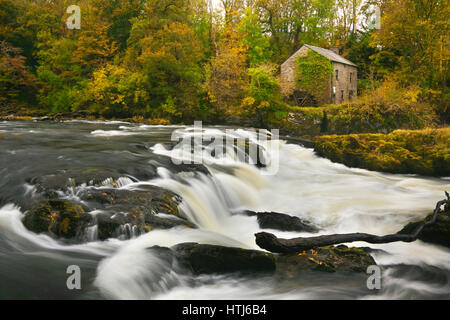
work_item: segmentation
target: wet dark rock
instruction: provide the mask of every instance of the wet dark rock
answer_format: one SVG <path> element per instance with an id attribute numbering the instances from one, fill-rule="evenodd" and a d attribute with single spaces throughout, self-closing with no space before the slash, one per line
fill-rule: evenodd
<path id="1" fill-rule="evenodd" d="M 193 224 L 188 221 L 181 218 L 164 217 L 160 217 L 156 214 L 149 214 L 151 213 L 144 214 L 140 212 L 136 214 L 124 213 L 120 213 L 112 215 L 108 213 L 102 213 L 97 215 L 98 233 L 98 240 L 104 241 L 110 238 L 114 238 L 122 236 L 129 238 L 133 235 L 138 235 L 146 233 L 156 229 L 168 229 L 176 227 L 196 228 Z"/>
<path id="2" fill-rule="evenodd" d="M 181 198 L 175 194 L 165 189 L 154 186 L 145 186 L 145 190 L 103 189 L 86 189 L 80 194 L 80 198 L 86 201 L 91 208 L 99 209 L 103 212 L 97 215 L 98 223 L 98 240 L 105 240 L 118 235 L 118 231 L 121 226 L 127 225 L 132 228 L 139 234 L 149 232 L 154 229 L 167 229 L 179 226 L 194 228 L 196 226 L 180 216 L 178 208 Z"/>
<path id="3" fill-rule="evenodd" d="M 165 189 L 155 186 L 145 186 L 145 190 L 134 190 L 106 188 L 96 189 L 98 188 L 90 188 L 80 191 L 78 195 L 82 200 L 87 202 L 89 206 L 98 209 L 108 209 L 115 212 L 122 212 L 151 214 L 162 213 L 177 215 L 179 214 L 178 205 L 181 201 L 181 198 L 175 194 Z"/>
<path id="4" fill-rule="evenodd" d="M 242 213 L 251 216 L 256 216 L 260 228 L 265 229 L 273 229 L 283 231 L 306 232 L 312 233 L 317 232 L 319 229 L 311 224 L 311 223 L 303 220 L 297 217 L 281 213 L 271 212 L 256 212 L 247 210 Z"/>
<path id="5" fill-rule="evenodd" d="M 444 212 L 442 212 L 438 215 L 435 223 L 431 225 L 425 226 L 418 238 L 419 239 L 425 242 L 444 246 L 450 248 L 450 209 L 448 205 L 447 205 Z M 425 218 L 425 219 L 407 224 L 399 233 L 404 234 L 410 234 L 414 232 L 418 226 L 420 224 L 431 219 L 432 215 L 431 214 Z"/>
<path id="6" fill-rule="evenodd" d="M 205 165 L 197 163 L 193 163 L 191 164 L 181 164 L 177 165 L 173 164 L 170 168 L 173 173 L 191 172 L 196 173 L 202 173 L 206 175 L 211 175 L 210 171 L 209 171 Z"/>
<path id="7" fill-rule="evenodd" d="M 193 243 L 183 243 L 172 247 L 179 262 L 190 270 L 195 274 L 214 274 L 237 273 L 274 273 L 276 266 L 276 257 L 272 254 L 266 252 L 254 250 L 248 250 L 239 248 Z"/>
<path id="8" fill-rule="evenodd" d="M 301 275 L 305 271 L 338 272 L 365 272 L 370 265 L 376 265 L 376 264 L 373 258 L 361 248 L 350 248 L 344 245 L 334 246 L 313 249 L 295 254 L 279 255 L 277 259 L 277 276 L 291 278 Z"/>
<path id="9" fill-rule="evenodd" d="M 97 225 L 97 239 L 104 240 L 115 237 L 123 237 L 127 238 L 148 232 L 154 229 L 167 229 L 179 226 L 195 228 L 195 226 L 180 215 L 178 208 L 182 198 L 172 192 L 156 186 L 142 185 L 139 190 L 118 189 L 118 180 L 122 175 L 107 169 L 71 169 L 61 172 L 36 178 L 31 181 L 35 186 L 40 195 L 46 198 L 55 199 L 68 192 L 72 188 L 86 184 L 86 188 L 78 188 L 73 191 L 86 206 L 83 210 L 86 215 L 92 218 L 89 212 L 98 209 L 90 226 Z M 37 222 L 40 218 L 48 219 L 47 214 L 35 215 L 33 219 L 37 223 L 25 225 L 31 230 L 37 232 L 44 232 L 48 226 L 44 224 L 38 228 L 35 224 L 43 224 Z M 44 200 L 43 205 L 51 212 L 59 210 L 59 207 L 53 208 L 53 204 L 58 205 L 60 200 Z M 53 232 L 55 236 L 68 238 L 76 236 L 71 232 L 66 233 Z M 84 223 L 82 227 L 87 227 Z"/>
<path id="10" fill-rule="evenodd" d="M 32 179 L 31 182 L 36 188 L 37 192 L 42 193 L 48 197 L 57 197 L 58 195 L 57 191 L 66 191 L 70 188 L 73 188 L 85 184 L 88 186 L 100 186 L 105 180 L 110 179 L 109 181 L 113 183 L 122 176 L 124 176 L 112 170 L 95 168 L 83 168 L 79 169 L 73 169 L 63 170 L 56 173 L 38 177 Z"/>
<path id="11" fill-rule="evenodd" d="M 174 251 L 169 248 L 165 247 L 158 246 L 154 246 L 146 249 L 148 251 L 155 255 L 159 258 L 165 262 L 170 266 L 176 267 L 175 266 L 175 255 Z"/>
<path id="12" fill-rule="evenodd" d="M 47 233 L 54 236 L 69 239 L 79 238 L 92 220 L 92 216 L 87 213 L 87 209 L 81 205 L 62 200 L 48 200 L 37 205 L 32 209 L 26 212 L 23 221 L 26 228 L 36 233 Z"/>
<path id="13" fill-rule="evenodd" d="M 351 273 L 365 273 L 368 267 L 376 264 L 373 258 L 361 248 L 349 248 L 345 245 L 325 247 L 294 254 L 280 255 L 262 251 L 215 245 L 192 243 L 182 243 L 172 247 L 170 252 L 160 247 L 152 247 L 148 249 L 154 251 L 160 257 L 160 250 L 164 260 L 172 262 L 174 256 L 179 265 L 189 270 L 195 274 L 226 274 L 230 273 L 251 274 L 264 274 L 273 275 L 280 279 L 301 278 L 306 272 Z"/>

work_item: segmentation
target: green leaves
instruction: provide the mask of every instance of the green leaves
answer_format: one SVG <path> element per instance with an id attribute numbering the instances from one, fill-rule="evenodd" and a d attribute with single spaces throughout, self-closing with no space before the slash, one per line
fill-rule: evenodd
<path id="1" fill-rule="evenodd" d="M 331 61 L 313 50 L 308 50 L 307 56 L 304 57 L 300 56 L 297 59 L 297 68 L 296 72 L 297 78 L 297 87 L 308 92 L 314 96 L 319 102 L 329 86 L 331 79 L 330 77 L 333 73 L 333 67 Z"/>

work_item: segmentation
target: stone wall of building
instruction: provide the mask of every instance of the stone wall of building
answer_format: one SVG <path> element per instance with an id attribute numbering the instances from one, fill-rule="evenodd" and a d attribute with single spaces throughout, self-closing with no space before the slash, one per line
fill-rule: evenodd
<path id="1" fill-rule="evenodd" d="M 281 91 L 283 95 L 288 96 L 292 94 L 296 88 L 296 61 L 299 56 L 303 57 L 307 56 L 309 48 L 303 47 L 299 50 L 281 65 Z"/>
<path id="2" fill-rule="evenodd" d="M 333 82 L 333 93 L 334 93 L 332 101 L 337 104 L 343 103 L 345 102 L 354 100 L 357 96 L 357 80 L 358 82 L 357 73 L 357 68 L 353 66 L 348 65 L 334 62 L 333 65 L 334 69 Z"/>
<path id="3" fill-rule="evenodd" d="M 354 100 L 357 96 L 357 80 L 358 82 L 357 68 L 353 66 L 341 63 L 333 62 L 334 72 L 327 86 L 327 89 L 322 98 L 316 102 L 320 105 L 334 103 L 338 104 Z M 280 78 L 281 86 L 281 91 L 283 95 L 288 97 L 297 89 L 302 89 L 296 87 L 296 74 L 297 58 L 300 56 L 305 57 L 310 49 L 306 47 L 303 47 L 281 65 L 281 74 Z"/>

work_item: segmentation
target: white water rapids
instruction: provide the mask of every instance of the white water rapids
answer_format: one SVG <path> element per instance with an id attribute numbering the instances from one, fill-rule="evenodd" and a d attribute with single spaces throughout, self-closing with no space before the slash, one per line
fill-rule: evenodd
<path id="1" fill-rule="evenodd" d="M 185 242 L 194 242 L 255 249 L 259 249 L 255 242 L 254 234 L 260 231 L 256 218 L 233 214 L 237 210 L 245 209 L 286 213 L 310 221 L 321 228 L 320 234 L 363 232 L 381 235 L 395 233 L 409 222 L 424 217 L 432 211 L 436 202 L 444 198 L 444 190 L 450 190 L 450 180 L 402 175 L 385 174 L 346 167 L 315 156 L 313 150 L 278 140 L 269 143 L 276 144 L 279 155 L 279 171 L 274 175 L 263 175 L 263 169 L 229 158 L 221 159 L 210 159 L 214 164 L 208 167 L 213 176 L 186 174 L 174 175 L 169 170 L 160 168 L 156 179 L 134 183 L 130 180 L 123 182 L 120 188 L 135 189 L 147 184 L 160 186 L 179 194 L 183 199 L 180 209 L 189 220 L 199 225 L 198 229 L 177 228 L 168 230 L 156 230 L 133 239 L 122 241 L 114 239 L 103 242 L 92 242 L 76 245 L 64 245 L 44 235 L 37 235 L 25 229 L 20 220 L 22 216 L 20 209 L 12 205 L 7 205 L 0 209 L 0 231 L 6 238 L 15 251 L 29 254 L 33 251 L 80 252 L 101 257 L 93 284 L 103 297 L 118 299 L 301 299 L 334 298 L 381 298 L 398 299 L 414 297 L 427 292 L 450 296 L 450 283 L 448 277 L 450 266 L 450 249 L 422 242 L 373 245 L 365 243 L 353 243 L 349 246 L 368 246 L 381 249 L 387 252 L 373 254 L 377 264 L 384 266 L 396 265 L 433 266 L 446 271 L 447 280 L 438 284 L 417 278 L 402 278 L 389 268 L 383 275 L 384 289 L 380 292 L 352 293 L 351 285 L 347 288 L 326 280 L 300 286 L 280 287 L 266 279 L 237 279 L 226 276 L 202 276 L 194 279 L 169 268 L 164 261 L 146 249 L 155 245 L 168 247 Z M 152 134 L 152 126 L 133 126 L 123 125 L 114 130 L 96 130 L 91 133 L 99 139 Z M 148 151 L 162 155 L 182 157 L 180 150 L 169 150 L 162 144 L 157 144 Z M 268 230 L 278 236 L 285 238 L 308 236 L 308 234 Z M 176 127 L 182 134 L 191 134 L 188 127 Z M 204 131 L 217 136 L 219 129 L 213 128 Z M 239 134 L 251 136 L 249 132 L 241 130 Z"/>

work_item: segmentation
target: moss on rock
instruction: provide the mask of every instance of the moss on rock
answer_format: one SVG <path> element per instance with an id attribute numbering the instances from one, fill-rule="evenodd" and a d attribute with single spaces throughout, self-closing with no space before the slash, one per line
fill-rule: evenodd
<path id="1" fill-rule="evenodd" d="M 37 233 L 48 233 L 57 237 L 72 239 L 81 235 L 84 230 L 92 220 L 92 217 L 88 214 L 83 206 L 68 201 L 60 200 L 48 200 L 39 204 L 32 209 L 26 212 L 23 221 L 24 225 L 30 230 Z"/>
<path id="2" fill-rule="evenodd" d="M 435 223 L 424 228 L 419 236 L 419 239 L 425 242 L 441 245 L 450 248 L 450 209 L 447 205 L 444 212 L 440 213 L 437 218 Z M 433 214 L 431 214 L 424 219 L 416 222 L 412 222 L 405 226 L 399 233 L 405 234 L 409 234 L 413 232 L 420 224 L 431 219 Z"/>
<path id="3" fill-rule="evenodd" d="M 277 275 L 288 278 L 297 276 L 305 271 L 339 272 L 366 272 L 368 266 L 376 264 L 373 258 L 361 248 L 350 248 L 344 245 L 334 246 L 313 249 L 295 254 L 284 255 L 280 255 L 277 260 Z"/>
<path id="4" fill-rule="evenodd" d="M 397 130 L 388 134 L 368 134 L 334 135 L 317 137 L 314 142 L 316 152 L 319 156 L 327 158 L 334 162 L 339 162 L 351 167 L 358 167 L 376 171 L 407 174 L 417 174 L 433 176 L 450 176 L 450 127 L 440 129 L 410 130 Z"/>

